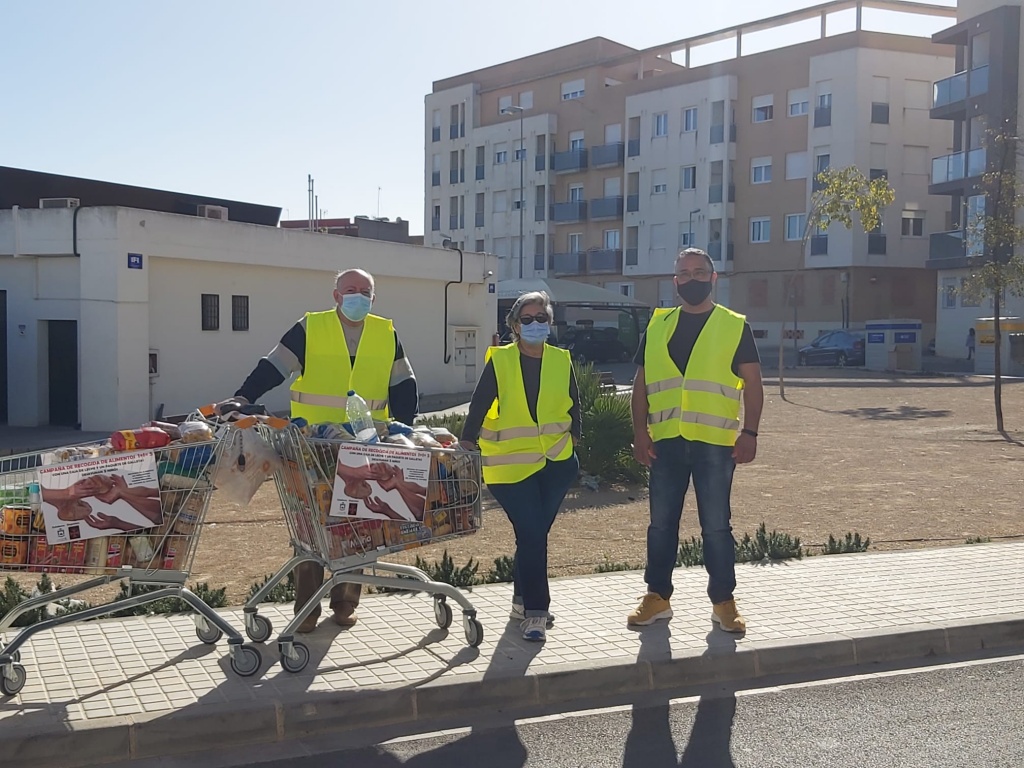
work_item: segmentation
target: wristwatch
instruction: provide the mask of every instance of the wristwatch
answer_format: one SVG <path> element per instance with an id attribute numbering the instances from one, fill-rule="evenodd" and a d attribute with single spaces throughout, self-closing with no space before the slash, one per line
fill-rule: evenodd
<path id="1" fill-rule="evenodd" d="M 754 438 L 758 438 L 758 434 L 756 431 L 744 428 L 740 431 L 744 434 L 746 434 Z"/>

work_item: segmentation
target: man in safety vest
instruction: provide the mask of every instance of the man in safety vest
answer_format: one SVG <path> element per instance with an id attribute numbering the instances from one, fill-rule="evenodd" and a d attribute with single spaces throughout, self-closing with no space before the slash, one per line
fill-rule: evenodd
<path id="1" fill-rule="evenodd" d="M 277 346 L 259 362 L 230 402 L 253 403 L 297 373 L 291 388 L 291 416 L 304 418 L 311 424 L 327 422 L 342 423 L 347 421 L 346 409 L 347 393 L 353 389 L 366 401 L 376 420 L 390 418 L 409 424 L 413 424 L 418 408 L 418 391 L 415 377 L 391 320 L 370 313 L 375 294 L 374 278 L 369 273 L 358 269 L 348 269 L 337 276 L 334 294 L 336 309 L 308 313 L 283 336 Z M 350 626 L 356 622 L 354 613 L 359 602 L 361 584 L 342 584 L 331 591 L 332 618 L 339 626 Z M 301 607 L 323 584 L 324 570 L 316 563 L 305 563 L 295 569 L 296 606 Z M 310 632 L 316 627 L 321 612 L 318 606 L 299 628 L 299 632 Z"/>
<path id="2" fill-rule="evenodd" d="M 712 302 L 711 293 L 717 277 L 713 261 L 704 251 L 691 247 L 677 257 L 674 281 L 683 304 L 678 307 L 655 310 L 634 360 L 639 367 L 634 381 L 632 400 L 635 459 L 650 467 L 650 523 L 647 534 L 647 567 L 644 575 L 649 591 L 628 618 L 628 625 L 643 626 L 671 617 L 672 572 L 676 563 L 682 505 L 692 477 L 702 534 L 704 562 L 709 576 L 708 594 L 713 606 L 712 621 L 728 632 L 745 632 L 745 622 L 735 604 L 735 542 L 732 536 L 730 498 L 734 466 L 754 461 L 763 400 L 760 362 L 753 335 L 744 317 Z M 743 405 L 742 430 L 740 420 L 741 400 Z"/>

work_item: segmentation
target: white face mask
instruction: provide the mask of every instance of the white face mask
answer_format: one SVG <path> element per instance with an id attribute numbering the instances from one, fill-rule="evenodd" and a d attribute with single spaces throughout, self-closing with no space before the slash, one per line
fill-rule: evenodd
<path id="1" fill-rule="evenodd" d="M 550 334 L 550 323 L 534 322 L 528 325 L 521 325 L 519 335 L 522 340 L 529 344 L 541 344 L 547 341 Z"/>
<path id="2" fill-rule="evenodd" d="M 353 322 L 361 322 L 369 313 L 372 306 L 372 300 L 368 297 L 362 294 L 347 294 L 343 296 L 339 306 L 343 315 L 349 320 Z"/>

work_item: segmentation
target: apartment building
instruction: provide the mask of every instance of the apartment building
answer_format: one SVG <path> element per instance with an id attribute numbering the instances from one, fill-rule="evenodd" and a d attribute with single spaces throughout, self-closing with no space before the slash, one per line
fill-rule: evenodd
<path id="1" fill-rule="evenodd" d="M 553 276 L 596 284 L 660 307 L 676 304 L 672 276 L 675 255 L 688 244 L 707 249 L 720 270 L 718 300 L 746 313 L 760 339 L 778 339 L 783 323 L 799 316 L 799 337 L 876 318 L 919 317 L 930 325 L 936 316 L 934 274 L 926 270 L 929 230 L 945 228 L 943 200 L 928 196 L 930 159 L 952 146 L 952 127 L 930 119 L 932 82 L 954 72 L 953 51 L 926 38 L 870 31 L 862 14 L 913 13 L 940 19 L 952 18 L 955 10 L 941 6 L 843 0 L 778 17 L 640 51 L 600 37 L 437 82 L 425 102 L 425 242 L 438 243 L 447 234 L 470 249 L 498 254 L 501 278 Z M 897 193 L 879 231 L 866 233 L 834 226 L 816 235 L 802 254 L 800 244 L 816 171 L 848 165 L 888 178 Z M 792 285 L 787 275 L 798 266 L 805 269 Z M 809 21 L 820 32 L 807 34 Z M 764 44 L 774 34 L 779 45 Z"/>
<path id="2" fill-rule="evenodd" d="M 979 186 L 984 173 L 1018 163 L 1018 174 L 1024 171 L 1019 159 L 1015 161 L 1011 144 L 997 149 L 987 137 L 1001 125 L 1008 135 L 1018 135 L 1023 76 L 1021 55 L 1021 3 L 961 0 L 958 9 L 959 24 L 934 35 L 933 40 L 955 50 L 955 74 L 935 83 L 931 116 L 935 121 L 953 125 L 952 151 L 933 158 L 930 191 L 947 201 L 946 230 L 931 233 L 928 266 L 937 271 L 938 296 L 936 350 L 939 355 L 962 356 L 967 333 L 979 317 L 992 317 L 992 299 L 977 300 L 962 290 L 971 260 L 988 255 L 974 224 L 979 215 L 994 215 L 993 204 Z M 1024 316 L 1024 299 L 1008 295 L 1000 313 L 1005 317 Z M 1004 148 L 1007 157 L 999 156 Z"/>

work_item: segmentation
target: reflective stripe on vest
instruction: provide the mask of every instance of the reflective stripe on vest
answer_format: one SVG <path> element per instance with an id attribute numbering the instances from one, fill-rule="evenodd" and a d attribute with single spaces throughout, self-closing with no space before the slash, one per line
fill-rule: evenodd
<path id="1" fill-rule="evenodd" d="M 347 421 L 346 407 L 348 390 L 355 390 L 367 403 L 375 419 L 384 420 L 388 418 L 388 394 L 396 347 L 393 321 L 369 314 L 364 321 L 353 365 L 337 309 L 306 314 L 306 345 L 304 370 L 291 386 L 291 416 L 304 418 L 310 423 L 342 423 Z"/>
<path id="2" fill-rule="evenodd" d="M 698 336 L 686 365 L 686 371 L 681 373 L 668 352 L 669 342 L 677 329 L 681 309 L 656 309 L 647 329 L 644 356 L 649 429 L 655 441 L 682 436 L 689 440 L 729 446 L 733 445 L 740 425 L 739 416 L 743 382 L 732 370 L 732 363 L 743 332 L 745 317 L 723 307 L 716 306 Z"/>
<path id="3" fill-rule="evenodd" d="M 484 481 L 489 484 L 508 484 L 522 481 L 543 468 L 548 460 L 558 461 L 571 458 L 573 448 L 570 437 L 572 400 L 569 394 L 572 366 L 570 354 L 565 350 L 545 345 L 541 366 L 536 423 L 530 412 L 523 380 L 520 352 L 515 344 L 489 349 L 487 356 L 493 368 L 497 384 L 497 398 L 488 411 L 479 435 Z"/>

